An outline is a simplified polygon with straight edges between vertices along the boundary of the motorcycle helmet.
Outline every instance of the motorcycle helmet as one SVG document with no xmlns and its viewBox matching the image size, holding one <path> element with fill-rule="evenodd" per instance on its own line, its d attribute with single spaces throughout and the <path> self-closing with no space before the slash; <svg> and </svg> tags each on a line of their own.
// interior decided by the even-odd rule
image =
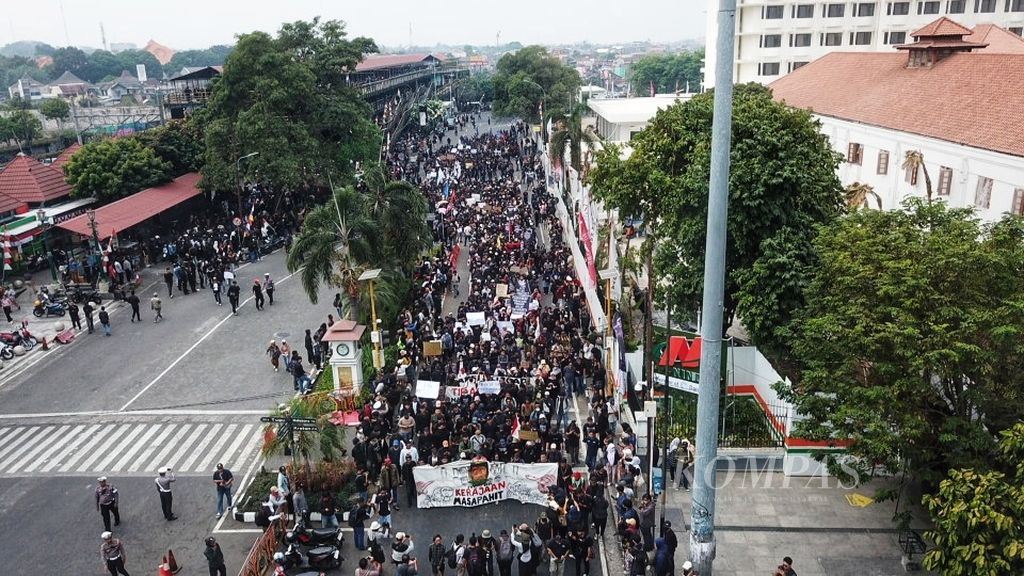
<svg viewBox="0 0 1024 576">
<path fill-rule="evenodd" d="M 280 565 L 284 565 L 285 561 L 285 556 L 283 552 L 276 552 L 273 556 L 273 558 L 274 562 Z"/>
</svg>

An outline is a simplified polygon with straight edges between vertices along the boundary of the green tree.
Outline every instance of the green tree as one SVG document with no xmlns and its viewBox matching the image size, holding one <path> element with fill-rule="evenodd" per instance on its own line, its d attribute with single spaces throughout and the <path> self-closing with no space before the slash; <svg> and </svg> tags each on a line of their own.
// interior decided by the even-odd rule
<svg viewBox="0 0 1024 576">
<path fill-rule="evenodd" d="M 42 134 L 42 124 L 38 116 L 33 112 L 29 110 L 19 109 L 7 116 L 8 124 L 9 129 L 15 138 L 23 147 L 27 147 Z"/>
<path fill-rule="evenodd" d="M 160 79 L 163 75 L 163 67 L 153 54 L 144 50 L 125 50 L 114 55 L 121 64 L 121 70 L 126 70 L 134 76 L 136 75 L 136 66 L 139 64 L 144 64 L 149 78 Z M 119 75 L 120 71 L 114 74 Z"/>
<path fill-rule="evenodd" d="M 1003 431 L 991 470 L 953 469 L 940 484 L 937 494 L 924 496 L 924 502 L 930 513 L 935 527 L 925 535 L 936 544 L 925 556 L 923 564 L 926 568 L 947 576 L 998 576 L 1024 573 L 1024 484 L 1024 423 L 1017 423 L 1013 428 Z"/>
<path fill-rule="evenodd" d="M 520 117 L 532 122 L 540 122 L 540 111 L 543 106 L 544 117 L 565 115 L 571 110 L 572 102 L 581 84 L 581 79 L 576 70 L 564 64 L 541 46 L 530 46 L 501 57 L 497 64 L 497 71 L 494 77 L 494 110 L 498 115 Z"/>
<path fill-rule="evenodd" d="M 104 80 L 118 76 L 125 67 L 119 56 L 104 50 L 97 50 L 89 55 L 87 63 L 77 74 L 81 79 L 91 83 L 99 83 Z M 129 70 L 134 71 L 134 66 Z"/>
<path fill-rule="evenodd" d="M 81 49 L 74 47 L 63 47 L 58 49 L 52 54 L 53 62 L 53 77 L 57 77 L 66 71 L 78 75 L 82 69 L 86 67 L 88 62 L 88 56 Z"/>
<path fill-rule="evenodd" d="M 304 184 L 318 187 L 352 174 L 355 163 L 377 157 L 379 137 L 366 102 L 344 82 L 346 70 L 354 69 L 365 53 L 376 50 L 371 40 L 363 38 L 347 39 L 342 23 L 335 21 L 321 22 L 317 19 L 311 22 L 297 22 L 283 26 L 277 38 L 261 32 L 243 35 L 227 60 L 223 74 L 213 87 L 209 104 L 202 117 L 206 139 L 203 186 L 208 190 L 235 191 L 240 181 L 254 178 L 258 170 L 259 178 L 279 193 L 297 189 Z M 261 153 L 256 160 L 238 164 L 237 159 L 253 152 Z"/>
<path fill-rule="evenodd" d="M 105 203 L 169 181 L 170 177 L 170 165 L 159 158 L 153 149 L 145 146 L 135 137 L 101 140 L 88 143 L 72 156 L 64 168 L 68 183 L 72 186 L 72 196 L 76 198 L 96 197 L 100 202 Z"/>
<path fill-rule="evenodd" d="M 408 182 L 389 180 L 379 164 L 369 163 L 364 171 L 362 191 L 366 199 L 368 212 L 382 238 L 381 249 L 381 258 L 395 269 L 410 272 L 415 259 L 432 245 L 433 239 L 431 230 L 426 220 L 430 208 L 425 197 L 421 191 Z"/>
<path fill-rule="evenodd" d="M 494 74 L 483 72 L 481 73 L 473 74 L 465 78 L 457 83 L 456 92 L 458 99 L 461 103 L 474 102 L 490 102 L 494 100 Z"/>
<path fill-rule="evenodd" d="M 49 98 L 42 101 L 39 106 L 39 112 L 46 118 L 52 120 L 57 120 L 61 122 L 67 119 L 70 114 L 70 107 L 66 100 L 59 98 Z"/>
<path fill-rule="evenodd" d="M 910 199 L 900 211 L 859 210 L 823 228 L 814 243 L 818 261 L 806 294 L 806 305 L 790 328 L 798 371 L 791 390 L 781 390 L 807 419 L 800 421 L 793 435 L 815 440 L 850 441 L 842 469 L 832 457 L 826 460 L 836 472 L 865 479 L 876 469 L 906 474 L 930 491 L 951 467 L 984 468 L 995 446 L 995 438 L 1024 415 L 1024 278 L 1017 272 L 1024 267 L 1024 221 L 1010 216 L 992 226 L 982 226 L 969 210 L 948 208 L 943 204 Z"/>
<path fill-rule="evenodd" d="M 628 73 L 634 95 L 648 96 L 652 84 L 658 93 L 668 93 L 685 90 L 689 86 L 691 91 L 695 91 L 699 88 L 701 81 L 701 67 L 703 66 L 704 54 L 703 48 L 693 51 L 676 54 L 644 56 L 633 65 Z"/>
<path fill-rule="evenodd" d="M 223 65 L 226 61 L 228 56 L 234 47 L 225 45 L 216 45 L 209 48 L 200 50 L 185 50 L 176 52 L 170 61 L 165 67 L 169 75 L 178 75 L 184 67 L 199 67 Z"/>
<path fill-rule="evenodd" d="M 865 183 L 855 182 L 846 186 L 844 190 L 847 206 L 851 209 L 855 209 L 868 206 L 873 199 L 880 211 L 882 208 L 881 197 L 876 193 L 871 185 Z"/>
<path fill-rule="evenodd" d="M 597 138 L 591 129 L 584 128 L 582 119 L 588 108 L 583 104 L 576 104 L 568 114 L 557 120 L 551 139 L 551 156 L 557 162 L 561 162 L 569 151 L 570 165 L 578 171 L 582 171 L 584 147 L 596 142 Z"/>
<path fill-rule="evenodd" d="M 791 259 L 808 260 L 816 226 L 830 222 L 844 212 L 842 188 L 834 172 L 840 160 L 809 114 L 774 101 L 768 89 L 756 84 L 738 85 L 734 91 L 725 304 L 726 326 L 738 315 L 747 327 L 753 341 L 761 347 L 785 342 L 779 330 L 790 313 L 800 306 L 805 279 L 798 274 L 802 268 L 784 269 L 779 264 Z M 620 150 L 612 145 L 601 152 L 590 177 L 595 195 L 624 216 L 642 217 L 655 245 L 654 277 L 666 279 L 666 289 L 656 293 L 662 305 L 669 301 L 680 316 L 701 307 L 710 156 L 713 93 L 706 93 L 660 111 L 650 125 L 633 139 L 633 154 L 626 160 L 619 159 Z M 775 302 L 759 299 L 760 290 L 768 288 L 786 298 Z"/>
<path fill-rule="evenodd" d="M 198 122 L 193 117 L 183 120 L 171 121 L 159 127 L 140 132 L 136 137 L 142 144 L 152 149 L 161 160 L 168 163 L 171 176 L 176 177 L 186 173 L 199 170 L 202 165 L 202 160 L 205 150 L 205 139 Z"/>
</svg>

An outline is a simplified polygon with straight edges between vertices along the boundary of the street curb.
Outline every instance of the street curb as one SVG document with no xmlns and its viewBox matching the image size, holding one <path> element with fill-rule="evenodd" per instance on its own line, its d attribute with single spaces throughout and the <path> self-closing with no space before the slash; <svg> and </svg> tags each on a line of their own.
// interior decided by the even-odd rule
<svg viewBox="0 0 1024 576">
<path fill-rule="evenodd" d="M 237 507 L 232 507 L 232 516 L 237 522 L 248 523 L 255 523 L 256 512 L 243 512 L 238 510 Z M 317 522 L 321 522 L 322 518 L 321 514 L 317 512 L 313 512 L 309 514 L 309 520 L 310 524 Z M 339 523 L 347 522 L 347 512 L 336 514 L 337 518 L 338 516 Z"/>
</svg>

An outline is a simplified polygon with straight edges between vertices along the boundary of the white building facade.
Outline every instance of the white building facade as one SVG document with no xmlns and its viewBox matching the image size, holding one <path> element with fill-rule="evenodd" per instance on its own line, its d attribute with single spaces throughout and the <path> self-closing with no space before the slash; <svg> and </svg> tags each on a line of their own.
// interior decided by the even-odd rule
<svg viewBox="0 0 1024 576">
<path fill-rule="evenodd" d="M 996 24 L 1020 36 L 1024 25 L 1024 0 L 891 0 L 846 2 L 822 0 L 737 0 L 736 31 L 733 77 L 736 83 L 756 82 L 769 83 L 830 52 L 841 51 L 891 51 L 895 45 L 910 42 L 910 33 L 941 16 L 945 15 L 970 28 L 979 24 Z M 715 82 L 715 49 L 719 0 L 713 0 L 708 4 L 704 78 L 704 88 L 712 88 Z"/>
</svg>

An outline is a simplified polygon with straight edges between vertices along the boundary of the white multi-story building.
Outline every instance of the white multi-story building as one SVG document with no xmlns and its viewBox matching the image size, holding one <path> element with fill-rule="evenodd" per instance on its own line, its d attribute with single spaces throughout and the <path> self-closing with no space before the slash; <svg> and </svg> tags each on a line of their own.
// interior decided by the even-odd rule
<svg viewBox="0 0 1024 576">
<path fill-rule="evenodd" d="M 737 0 L 734 81 L 738 83 L 753 82 L 768 83 L 830 52 L 845 51 L 892 52 L 894 46 L 909 41 L 910 33 L 942 15 L 949 15 L 963 25 L 996 24 L 1020 36 L 1024 27 L 1024 0 L 790 0 Z M 704 78 L 704 88 L 712 88 L 715 82 L 715 49 L 719 0 L 710 0 L 708 8 Z"/>
<path fill-rule="evenodd" d="M 1008 213 L 1024 216 L 1024 93 L 1019 86 L 1024 75 L 1024 41 L 992 26 L 972 32 L 944 17 L 913 33 L 916 43 L 902 45 L 899 52 L 873 53 L 835 52 L 821 58 L 770 84 L 776 99 L 812 111 L 834 148 L 846 158 L 837 171 L 843 185 L 862 183 L 870 185 L 881 200 L 881 209 L 895 209 L 908 196 L 925 197 L 927 186 L 924 170 L 903 167 L 907 152 L 920 152 L 932 186 L 933 199 L 957 207 L 972 207 L 982 220 L 993 221 Z M 867 205 L 875 209 L 878 203 L 872 198 Z M 987 41 L 977 42 L 980 32 Z"/>
</svg>

